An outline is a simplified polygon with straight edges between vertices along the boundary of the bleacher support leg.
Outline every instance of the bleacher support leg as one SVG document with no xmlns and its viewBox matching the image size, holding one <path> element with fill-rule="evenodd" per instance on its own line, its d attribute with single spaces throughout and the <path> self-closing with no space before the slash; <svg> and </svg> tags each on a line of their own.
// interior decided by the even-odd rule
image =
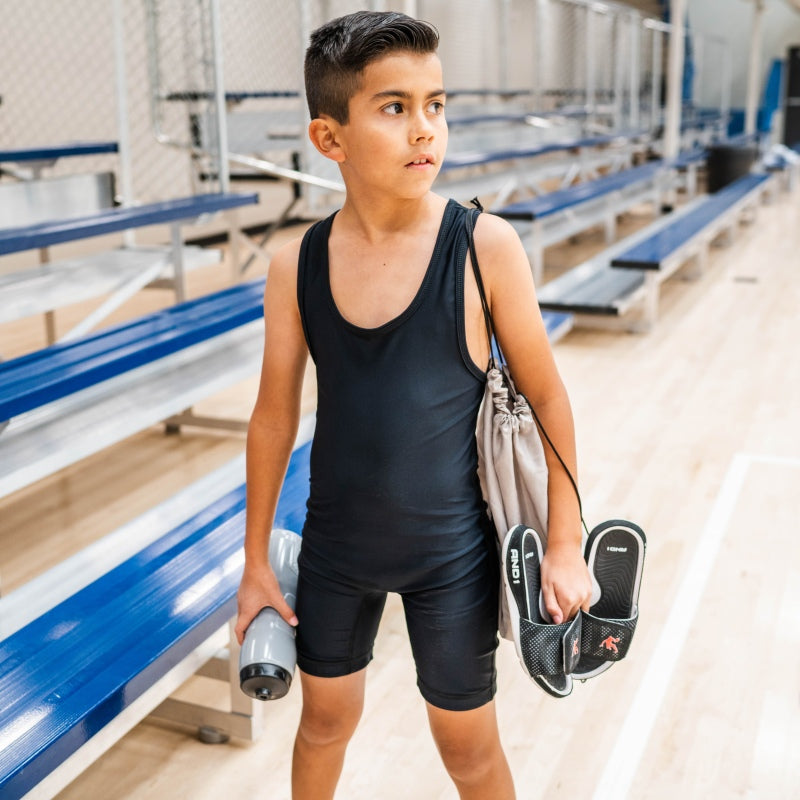
<svg viewBox="0 0 800 800">
<path fill-rule="evenodd" d="M 644 312 L 642 316 L 641 325 L 636 327 L 636 331 L 646 332 L 651 330 L 657 322 L 659 301 L 660 281 L 659 275 L 654 272 L 650 271 L 645 274 L 645 289 Z"/>
<path fill-rule="evenodd" d="M 540 285 L 543 280 L 544 269 L 543 256 L 543 249 L 540 247 L 535 247 L 529 254 L 534 282 L 536 285 Z"/>
<path fill-rule="evenodd" d="M 687 277 L 692 280 L 702 278 L 707 271 L 710 253 L 710 242 L 703 242 L 701 247 L 693 259 L 693 267 L 687 271 Z M 729 228 L 728 231 L 730 235 L 730 241 L 733 242 L 733 228 Z"/>
<path fill-rule="evenodd" d="M 696 196 L 697 192 L 697 164 L 689 164 L 686 169 L 686 188 L 687 198 L 690 200 Z"/>
<path fill-rule="evenodd" d="M 44 315 L 46 340 L 47 345 L 55 344 L 56 338 L 55 312 L 51 310 L 47 310 Z M 45 264 L 50 262 L 50 252 L 48 247 L 43 248 L 39 248 L 39 264 Z"/>
<path fill-rule="evenodd" d="M 171 228 L 172 259 L 176 301 L 183 302 L 187 299 L 183 249 L 181 233 L 180 227 L 180 223 L 172 223 Z"/>
<path fill-rule="evenodd" d="M 241 229 L 239 221 L 239 215 L 236 210 L 230 210 L 227 215 L 229 226 L 228 234 L 229 248 L 228 256 L 230 260 L 231 271 L 230 275 L 232 284 L 238 283 L 240 278 L 245 236 Z"/>
<path fill-rule="evenodd" d="M 56 338 L 55 313 L 52 309 L 45 312 L 45 320 L 46 340 L 48 345 L 55 344 Z"/>
<path fill-rule="evenodd" d="M 616 238 L 616 215 L 613 209 L 610 208 L 604 221 L 605 240 L 606 244 L 612 244 Z"/>
<path fill-rule="evenodd" d="M 231 620 L 229 625 L 230 635 L 230 643 L 228 649 L 228 678 L 230 686 L 231 713 L 241 715 L 250 719 L 251 729 L 251 737 L 254 741 L 260 736 L 263 730 L 263 716 L 264 702 L 249 697 L 240 689 L 239 672 L 240 647 L 235 634 L 235 620 Z"/>
<path fill-rule="evenodd" d="M 229 645 L 225 650 L 209 660 L 196 671 L 197 676 L 228 682 L 230 687 L 230 712 L 173 698 L 166 699 L 151 713 L 153 717 L 197 728 L 199 737 L 206 744 L 226 743 L 230 736 L 249 741 L 256 741 L 263 732 L 263 704 L 248 697 L 240 690 L 238 671 L 239 649 L 234 632 L 234 620 L 228 625 Z"/>
<path fill-rule="evenodd" d="M 182 412 L 164 420 L 165 433 L 169 435 L 179 434 L 183 425 L 236 432 L 246 432 L 249 424 L 247 420 L 243 420 L 196 415 L 190 407 Z"/>
<path fill-rule="evenodd" d="M 541 222 L 534 220 L 530 236 L 531 245 L 528 251 L 529 259 L 535 284 L 538 285 L 542 283 L 544 272 L 544 249 L 541 243 L 543 234 Z"/>
</svg>

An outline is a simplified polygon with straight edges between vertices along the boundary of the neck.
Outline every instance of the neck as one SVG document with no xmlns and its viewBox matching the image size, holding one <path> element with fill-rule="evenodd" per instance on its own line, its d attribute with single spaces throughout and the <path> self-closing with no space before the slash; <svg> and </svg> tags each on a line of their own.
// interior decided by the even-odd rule
<svg viewBox="0 0 800 800">
<path fill-rule="evenodd" d="M 341 210 L 337 216 L 340 222 L 346 225 L 369 241 L 376 241 L 390 235 L 418 228 L 433 217 L 438 217 L 447 201 L 441 196 L 428 192 L 424 197 L 405 200 L 385 197 L 377 198 L 360 196 L 357 200 L 348 195 Z"/>
</svg>

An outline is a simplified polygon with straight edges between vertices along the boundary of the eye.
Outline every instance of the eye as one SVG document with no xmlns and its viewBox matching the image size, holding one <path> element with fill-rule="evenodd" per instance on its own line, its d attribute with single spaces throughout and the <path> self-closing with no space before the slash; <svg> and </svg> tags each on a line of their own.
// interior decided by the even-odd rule
<svg viewBox="0 0 800 800">
<path fill-rule="evenodd" d="M 386 113 L 392 115 L 400 115 L 403 111 L 403 105 L 399 102 L 393 102 L 384 107 L 383 110 Z"/>
<path fill-rule="evenodd" d="M 444 113 L 445 106 L 443 102 L 437 100 L 432 102 L 431 102 L 428 108 L 429 113 L 436 115 L 440 115 Z"/>
</svg>

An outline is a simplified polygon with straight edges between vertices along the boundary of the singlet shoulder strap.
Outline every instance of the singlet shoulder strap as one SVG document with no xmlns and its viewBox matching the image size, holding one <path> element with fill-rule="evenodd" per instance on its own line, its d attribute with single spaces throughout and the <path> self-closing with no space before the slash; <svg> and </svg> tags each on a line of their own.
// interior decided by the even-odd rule
<svg viewBox="0 0 800 800">
<path fill-rule="evenodd" d="M 297 301 L 305 338 L 312 359 L 316 360 L 308 325 L 308 289 L 309 283 L 318 272 L 321 260 L 326 255 L 328 238 L 334 214 L 327 218 L 316 222 L 307 230 L 302 239 L 298 259 L 297 282 Z"/>
</svg>

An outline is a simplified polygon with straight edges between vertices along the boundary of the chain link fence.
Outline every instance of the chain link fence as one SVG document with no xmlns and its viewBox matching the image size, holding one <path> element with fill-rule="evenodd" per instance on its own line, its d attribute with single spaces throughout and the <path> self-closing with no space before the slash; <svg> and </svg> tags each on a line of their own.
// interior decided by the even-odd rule
<svg viewBox="0 0 800 800">
<path fill-rule="evenodd" d="M 144 203 L 218 188 L 219 141 L 206 141 L 205 167 L 200 170 L 190 149 L 192 116 L 213 105 L 213 54 L 210 42 L 210 0 L 76 0 L 67 4 L 51 0 L 0 0 L 0 13 L 4 22 L 3 56 L 0 63 L 0 147 L 9 149 L 92 141 L 128 142 L 127 153 L 60 159 L 44 171 L 45 176 L 110 170 L 117 173 L 119 197 L 127 202 Z M 196 91 L 198 98 L 187 112 L 188 104 L 164 100 L 167 93 Z"/>
<path fill-rule="evenodd" d="M 78 140 L 117 141 L 117 125 L 115 105 L 116 89 L 114 80 L 113 23 L 107 2 L 54 3 L 50 0 L 29 0 L 23 3 L 12 0 L 0 0 L 0 17 L 3 21 L 2 54 L 0 58 L 0 149 L 23 148 Z M 59 162 L 52 171 L 57 174 L 76 170 L 90 172 L 113 169 L 117 157 L 104 155 Z"/>
<path fill-rule="evenodd" d="M 247 159 L 254 158 L 280 169 L 296 169 L 331 182 L 340 182 L 337 166 L 318 155 L 306 140 L 307 112 L 303 96 L 302 57 L 310 31 L 327 20 L 360 9 L 380 10 L 399 5 L 388 0 L 78 0 L 69 2 L 0 0 L 5 35 L 0 70 L 0 147 L 9 148 L 87 140 L 125 141 L 125 153 L 59 160 L 47 174 L 116 170 L 121 194 L 130 202 L 145 202 L 224 188 L 228 166 L 236 180 L 266 175 L 263 163 L 254 167 Z M 473 0 L 468 9 L 458 0 L 407 0 L 398 7 L 436 24 L 442 35 L 440 51 L 453 114 L 516 112 L 538 114 L 551 136 L 648 128 L 656 131 L 663 120 L 664 80 L 669 27 L 624 4 L 586 0 Z M 720 40 L 694 36 L 694 100 L 701 107 L 727 111 L 730 89 L 729 48 Z M 310 208 L 342 200 L 328 189 L 304 185 L 302 190 Z M 223 149 L 233 157 L 220 159 Z"/>
<path fill-rule="evenodd" d="M 226 187 L 227 162 L 222 162 L 221 153 L 226 149 L 223 132 L 225 109 L 216 92 L 222 91 L 221 50 L 217 34 L 220 24 L 212 0 L 128 0 L 124 3 L 125 17 L 128 94 L 135 108 L 147 103 L 148 114 L 132 116 L 133 161 L 137 165 L 135 183 L 137 197 L 164 191 L 178 176 L 166 181 L 161 170 L 169 165 L 184 176 L 181 182 L 194 193 L 216 191 Z M 149 131 L 141 124 L 149 120 Z"/>
</svg>

